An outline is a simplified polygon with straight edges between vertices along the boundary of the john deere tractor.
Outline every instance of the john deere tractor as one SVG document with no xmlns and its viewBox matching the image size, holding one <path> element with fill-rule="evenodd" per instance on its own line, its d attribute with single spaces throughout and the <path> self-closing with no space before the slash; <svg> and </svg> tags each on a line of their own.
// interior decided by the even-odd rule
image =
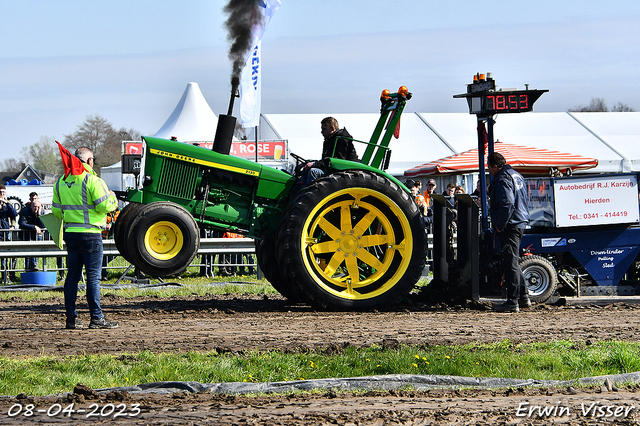
<svg viewBox="0 0 640 426">
<path fill-rule="evenodd" d="M 219 116 L 218 127 L 212 150 L 180 142 L 144 136 L 137 188 L 129 189 L 122 197 L 127 203 L 114 227 L 114 239 L 121 254 L 143 272 L 153 277 L 167 277 L 181 272 L 191 263 L 198 251 L 200 228 L 238 233 L 255 240 L 256 259 L 267 280 L 283 295 L 291 300 L 305 302 L 318 309 L 337 310 L 373 309 L 392 305 L 408 294 L 420 277 L 425 263 L 426 239 L 420 214 L 407 188 L 395 178 L 384 172 L 390 153 L 388 146 L 410 94 L 403 85 L 396 93 L 382 92 L 380 118 L 360 163 L 333 158 L 323 158 L 325 176 L 303 187 L 298 176 L 247 160 L 229 155 L 235 119 L 231 114 Z M 299 165 L 308 161 L 293 154 Z"/>
</svg>

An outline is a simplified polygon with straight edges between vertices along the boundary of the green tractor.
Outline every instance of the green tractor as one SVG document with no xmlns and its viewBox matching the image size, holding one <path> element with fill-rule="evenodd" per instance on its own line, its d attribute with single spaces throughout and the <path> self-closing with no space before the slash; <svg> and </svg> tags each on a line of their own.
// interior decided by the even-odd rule
<svg viewBox="0 0 640 426">
<path fill-rule="evenodd" d="M 383 171 L 389 159 L 389 143 L 410 94 L 403 85 L 396 94 L 385 90 L 381 97 L 381 117 L 360 163 L 325 157 L 325 176 L 303 187 L 297 177 L 280 170 L 229 155 L 235 120 L 231 115 L 220 115 L 218 127 L 212 150 L 184 143 L 150 137 L 144 137 L 137 189 L 129 189 L 121 198 L 128 203 L 115 223 L 114 234 L 115 243 L 122 256 L 141 271 L 153 277 L 165 277 L 180 273 L 191 263 L 199 250 L 200 228 L 238 233 L 254 239 L 257 262 L 267 280 L 283 295 L 293 301 L 307 303 L 318 309 L 333 310 L 355 310 L 374 309 L 393 305 L 410 292 L 420 277 L 425 264 L 426 238 L 420 213 L 407 188 L 395 178 Z M 307 161 L 293 154 L 299 165 Z"/>
</svg>

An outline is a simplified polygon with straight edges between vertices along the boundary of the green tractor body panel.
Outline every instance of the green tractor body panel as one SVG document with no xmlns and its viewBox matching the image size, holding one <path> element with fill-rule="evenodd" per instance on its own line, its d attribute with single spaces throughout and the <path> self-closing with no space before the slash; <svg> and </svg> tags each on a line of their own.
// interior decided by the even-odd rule
<svg viewBox="0 0 640 426">
<path fill-rule="evenodd" d="M 127 197 L 128 201 L 146 204 L 159 201 L 168 201 L 181 205 L 191 213 L 200 227 L 208 229 L 227 230 L 235 231 L 251 236 L 259 236 L 266 230 L 274 230 L 283 207 L 282 202 L 288 195 L 295 183 L 295 178 L 287 173 L 240 158 L 223 154 L 204 148 L 180 142 L 150 137 L 144 137 L 144 168 L 145 184 L 141 190 L 129 190 Z"/>
<path fill-rule="evenodd" d="M 279 220 L 297 180 L 295 176 L 268 166 L 191 144 L 152 137 L 144 137 L 141 176 L 142 185 L 135 189 L 128 189 L 125 201 L 143 204 L 158 202 L 171 202 L 179 205 L 191 213 L 200 228 L 222 231 L 228 230 L 259 239 L 266 234 L 273 234 L 278 226 Z M 361 162 L 354 162 L 332 158 L 325 159 L 326 174 L 351 170 L 369 171 L 383 176 L 408 192 L 407 188 L 395 178 L 381 170 L 389 153 L 388 146 L 406 102 L 411 95 L 395 93 L 389 95 L 388 91 L 381 98 L 381 116 L 372 136 L 365 153 Z"/>
</svg>

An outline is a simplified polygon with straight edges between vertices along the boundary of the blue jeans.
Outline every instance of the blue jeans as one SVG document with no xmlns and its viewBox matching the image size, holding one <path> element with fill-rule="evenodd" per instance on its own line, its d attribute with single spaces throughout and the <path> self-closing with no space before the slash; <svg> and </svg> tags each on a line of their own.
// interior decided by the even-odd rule
<svg viewBox="0 0 640 426">
<path fill-rule="evenodd" d="M 303 171 L 301 178 L 305 186 L 319 178 L 324 176 L 325 172 L 321 169 L 317 168 L 311 168 L 307 171 Z"/>
<path fill-rule="evenodd" d="M 65 241 L 68 255 L 67 258 L 67 275 L 64 286 L 65 310 L 67 317 L 75 319 L 77 315 L 76 305 L 78 285 L 82 275 L 82 268 L 84 264 L 87 277 L 86 288 L 86 297 L 90 313 L 92 319 L 101 319 L 103 315 L 100 305 L 100 286 L 101 270 L 103 254 L 103 247 L 101 239 L 93 240 L 71 239 Z"/>
</svg>

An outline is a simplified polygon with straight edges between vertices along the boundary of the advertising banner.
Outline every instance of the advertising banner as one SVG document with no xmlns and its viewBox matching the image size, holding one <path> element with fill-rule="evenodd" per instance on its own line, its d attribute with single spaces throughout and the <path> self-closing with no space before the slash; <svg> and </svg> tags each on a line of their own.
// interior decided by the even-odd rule
<svg viewBox="0 0 640 426">
<path fill-rule="evenodd" d="M 281 161 L 286 161 L 288 157 L 286 141 L 282 140 L 272 140 L 268 141 L 258 141 L 258 160 Z M 231 148 L 230 155 L 248 159 L 249 160 L 255 160 L 255 152 L 256 146 L 255 141 L 233 141 Z M 125 142 L 125 154 L 142 155 L 142 142 Z M 212 148 L 213 142 L 200 142 L 192 144 L 208 149 Z"/>
<path fill-rule="evenodd" d="M 640 213 L 637 174 L 621 174 L 619 175 L 602 175 L 579 178 L 558 178 L 553 181 L 553 190 L 555 201 L 555 215 L 557 227 L 585 226 L 605 224 L 639 223 L 640 219 Z"/>
<path fill-rule="evenodd" d="M 554 195 L 550 178 L 526 178 L 525 180 L 527 187 L 528 201 L 528 205 L 530 217 L 529 226 L 553 227 L 555 225 L 554 210 Z"/>
<path fill-rule="evenodd" d="M 285 145 L 285 141 L 258 141 L 258 159 L 264 159 L 275 160 L 277 161 L 286 159 Z M 255 142 L 239 141 L 233 141 L 230 154 L 236 156 L 251 160 L 255 159 L 255 152 L 256 146 Z"/>
<path fill-rule="evenodd" d="M 129 154 L 140 155 L 142 154 L 142 142 L 126 142 L 125 145 L 125 154 Z"/>
</svg>

